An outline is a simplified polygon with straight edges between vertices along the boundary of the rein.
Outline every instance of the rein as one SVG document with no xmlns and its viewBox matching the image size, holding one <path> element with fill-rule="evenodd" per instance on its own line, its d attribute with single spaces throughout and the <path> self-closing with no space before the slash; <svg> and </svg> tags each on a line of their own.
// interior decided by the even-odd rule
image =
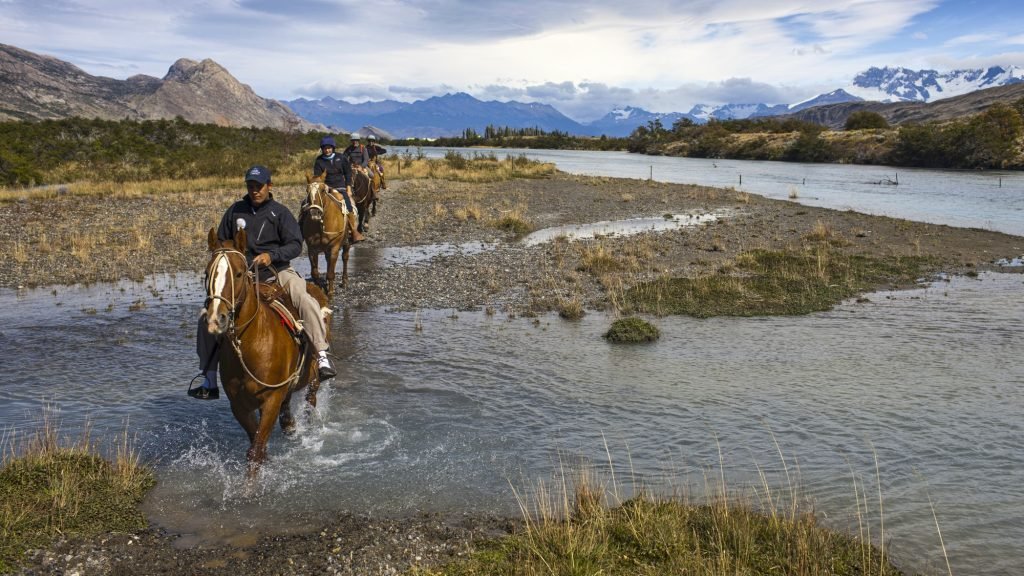
<svg viewBox="0 0 1024 576">
<path fill-rule="evenodd" d="M 215 280 L 212 276 L 207 279 L 207 293 L 210 300 L 221 301 L 229 308 L 230 327 L 225 336 L 229 339 L 243 369 L 250 378 L 257 383 L 267 388 L 279 388 L 297 381 L 306 357 L 305 349 L 299 356 L 295 369 L 285 380 L 275 384 L 266 383 L 253 374 L 245 361 L 241 347 L 241 337 L 247 328 L 259 314 L 261 307 L 258 291 L 259 278 L 255 264 L 247 265 L 246 274 L 253 282 L 252 290 L 256 298 L 256 304 L 252 316 L 239 326 L 234 323 L 234 316 L 236 307 L 244 302 L 244 298 L 235 299 L 235 275 L 231 271 L 230 261 L 228 255 L 234 253 L 246 260 L 245 255 L 236 249 L 230 248 L 222 248 L 215 251 L 211 263 L 219 262 L 222 258 L 227 264 L 231 285 L 231 301 L 217 294 L 213 294 Z M 277 270 L 270 267 L 274 272 L 277 277 Z M 248 294 L 247 290 L 242 294 Z"/>
</svg>

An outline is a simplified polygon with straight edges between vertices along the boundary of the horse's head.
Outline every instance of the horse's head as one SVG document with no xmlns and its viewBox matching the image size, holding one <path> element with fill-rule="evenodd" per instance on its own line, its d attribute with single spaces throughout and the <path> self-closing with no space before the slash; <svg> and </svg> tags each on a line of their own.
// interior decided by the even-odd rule
<svg viewBox="0 0 1024 576">
<path fill-rule="evenodd" d="M 246 248 L 246 234 L 244 230 L 237 231 L 233 240 L 220 241 L 215 228 L 211 228 L 208 237 L 208 244 L 211 256 L 206 268 L 207 296 L 206 314 L 208 331 L 215 335 L 221 335 L 230 329 L 233 324 L 235 315 L 244 301 L 247 287 L 253 281 L 248 274 L 248 266 L 244 252 Z"/>
<path fill-rule="evenodd" d="M 326 195 L 329 189 L 325 183 L 326 171 L 319 177 L 313 177 L 307 173 L 307 195 L 304 203 L 310 219 L 315 222 L 322 222 L 324 214 L 324 203 L 327 199 Z"/>
</svg>

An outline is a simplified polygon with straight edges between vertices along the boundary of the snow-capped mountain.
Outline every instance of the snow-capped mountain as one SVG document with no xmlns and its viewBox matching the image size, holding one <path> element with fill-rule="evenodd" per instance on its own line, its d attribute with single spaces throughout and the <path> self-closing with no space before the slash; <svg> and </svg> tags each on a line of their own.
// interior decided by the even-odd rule
<svg viewBox="0 0 1024 576">
<path fill-rule="evenodd" d="M 842 89 L 838 89 L 825 94 L 821 94 L 813 98 L 789 105 L 788 110 L 790 113 L 817 106 L 856 101 L 862 101 L 863 99 L 853 95 Z"/>
<path fill-rule="evenodd" d="M 663 127 L 670 129 L 677 120 L 684 117 L 697 122 L 698 120 L 690 115 L 676 112 L 666 113 L 653 113 L 638 107 L 627 106 L 623 107 L 617 107 L 603 117 L 585 124 L 591 133 L 597 135 L 602 134 L 621 137 L 628 136 L 637 126 L 645 126 L 655 120 L 660 120 Z"/>
<path fill-rule="evenodd" d="M 884 102 L 909 101 L 930 102 L 941 99 L 964 94 L 986 88 L 1024 82 L 1024 70 L 1015 66 L 1004 67 L 994 66 L 985 69 L 963 69 L 940 73 L 935 70 L 912 70 L 900 67 L 873 67 L 855 76 L 852 83 L 843 89 L 850 94 L 864 100 Z"/>
<path fill-rule="evenodd" d="M 789 111 L 787 105 L 768 105 L 760 103 L 757 104 L 736 104 L 714 105 L 699 104 L 690 109 L 688 114 L 702 123 L 711 119 L 722 120 L 743 119 L 784 114 Z"/>
</svg>

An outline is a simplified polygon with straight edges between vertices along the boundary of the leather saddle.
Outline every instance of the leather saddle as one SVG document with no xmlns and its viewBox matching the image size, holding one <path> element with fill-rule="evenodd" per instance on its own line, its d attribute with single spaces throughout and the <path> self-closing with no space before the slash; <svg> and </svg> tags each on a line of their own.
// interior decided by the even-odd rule
<svg viewBox="0 0 1024 576">
<path fill-rule="evenodd" d="M 298 310 L 291 301 L 290 296 L 281 284 L 261 282 L 257 285 L 260 299 L 271 307 L 279 316 L 283 324 L 296 339 L 300 339 L 303 332 L 303 327 L 299 315 Z"/>
</svg>

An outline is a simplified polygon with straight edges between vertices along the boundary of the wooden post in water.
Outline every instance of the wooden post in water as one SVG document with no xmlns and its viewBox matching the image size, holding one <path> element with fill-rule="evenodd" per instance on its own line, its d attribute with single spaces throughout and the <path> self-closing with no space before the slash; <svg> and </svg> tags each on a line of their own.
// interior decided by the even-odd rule
<svg viewBox="0 0 1024 576">
<path fill-rule="evenodd" d="M 999 188 L 1003 187 L 1002 186 L 1002 179 L 1000 176 L 999 181 Z"/>
<path fill-rule="evenodd" d="M 742 174 L 739 174 L 739 185 L 742 186 Z"/>
<path fill-rule="evenodd" d="M 653 165 L 650 165 L 650 171 L 649 180 L 652 181 L 653 181 Z"/>
</svg>

